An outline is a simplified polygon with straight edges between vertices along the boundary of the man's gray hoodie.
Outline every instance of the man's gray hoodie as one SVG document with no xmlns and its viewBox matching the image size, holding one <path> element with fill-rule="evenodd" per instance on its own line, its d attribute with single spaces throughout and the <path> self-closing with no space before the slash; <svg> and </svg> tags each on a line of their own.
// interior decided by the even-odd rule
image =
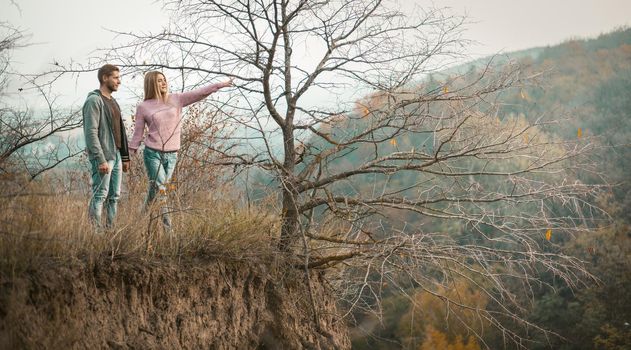
<svg viewBox="0 0 631 350">
<path fill-rule="evenodd" d="M 110 109 L 106 107 L 101 95 L 100 90 L 97 89 L 89 93 L 82 110 L 83 114 L 83 124 L 86 146 L 90 160 L 97 160 L 99 165 L 107 161 L 116 159 L 116 147 L 111 124 L 112 117 Z M 128 143 L 124 128 L 121 128 L 121 147 L 120 151 L 122 161 L 129 161 Z M 112 99 L 117 106 L 119 104 L 113 99 Z"/>
</svg>

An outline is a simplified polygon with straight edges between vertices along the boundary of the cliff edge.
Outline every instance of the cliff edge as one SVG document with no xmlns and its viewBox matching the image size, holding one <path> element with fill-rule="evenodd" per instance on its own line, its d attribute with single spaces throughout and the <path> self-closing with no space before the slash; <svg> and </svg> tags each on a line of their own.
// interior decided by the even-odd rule
<svg viewBox="0 0 631 350">
<path fill-rule="evenodd" d="M 139 260 L 102 258 L 90 263 L 78 261 L 70 263 L 41 262 L 16 275 L 0 274 L 0 348 L 95 349 L 99 348 L 128 349 L 349 349 L 350 345 L 346 327 L 340 322 L 334 300 L 322 276 L 311 274 L 312 302 L 305 284 L 305 272 L 273 263 L 206 258 L 181 261 Z"/>
</svg>

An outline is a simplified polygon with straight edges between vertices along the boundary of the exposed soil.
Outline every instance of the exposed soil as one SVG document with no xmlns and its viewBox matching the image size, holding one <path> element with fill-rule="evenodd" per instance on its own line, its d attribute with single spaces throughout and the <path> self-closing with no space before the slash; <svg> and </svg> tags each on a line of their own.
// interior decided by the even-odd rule
<svg viewBox="0 0 631 350">
<path fill-rule="evenodd" d="M 297 270 L 273 268 L 265 264 L 241 261 L 199 260 L 182 262 L 111 260 L 104 259 L 95 263 L 55 264 L 41 264 L 15 277 L 0 272 L 0 348 L 5 349 L 235 349 L 349 349 L 350 345 L 346 328 L 338 319 L 335 303 L 322 278 L 314 274 L 311 279 L 318 323 L 316 324 L 303 273 Z"/>
</svg>

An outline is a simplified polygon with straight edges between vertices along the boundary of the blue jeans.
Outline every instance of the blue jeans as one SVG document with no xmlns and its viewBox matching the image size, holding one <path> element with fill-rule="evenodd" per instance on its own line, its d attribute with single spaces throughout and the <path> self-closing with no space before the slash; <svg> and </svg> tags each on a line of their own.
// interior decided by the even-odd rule
<svg viewBox="0 0 631 350">
<path fill-rule="evenodd" d="M 117 211 L 117 205 L 121 194 L 122 172 L 122 165 L 120 152 L 116 152 L 116 160 L 108 160 L 107 162 L 110 169 L 109 173 L 103 174 L 99 172 L 98 167 L 100 165 L 98 160 L 90 159 L 91 166 L 92 194 L 89 205 L 89 219 L 98 227 L 102 227 L 101 217 L 104 204 L 106 205 L 107 219 L 105 226 L 109 228 L 113 227 Z"/>
<path fill-rule="evenodd" d="M 149 188 L 145 203 L 145 208 L 148 208 L 158 198 L 161 205 L 161 214 L 164 227 L 171 228 L 171 221 L 168 213 L 167 194 L 170 189 L 168 186 L 173 174 L 177 160 L 177 152 L 164 152 L 158 151 L 145 147 L 143 152 L 143 156 L 145 167 L 149 180 Z"/>
</svg>

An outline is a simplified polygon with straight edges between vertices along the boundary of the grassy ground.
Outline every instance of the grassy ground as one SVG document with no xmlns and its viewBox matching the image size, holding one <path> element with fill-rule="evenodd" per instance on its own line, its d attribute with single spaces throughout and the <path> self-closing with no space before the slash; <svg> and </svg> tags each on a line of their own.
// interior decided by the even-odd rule
<svg viewBox="0 0 631 350">
<path fill-rule="evenodd" d="M 4 194 L 0 199 L 0 267 L 6 272 L 15 272 L 43 260 L 91 260 L 105 256 L 120 258 L 126 256 L 145 259 L 178 259 L 182 257 L 211 256 L 216 255 L 242 258 L 270 254 L 275 241 L 273 237 L 278 231 L 278 219 L 259 207 L 249 207 L 235 203 L 229 187 L 217 188 L 207 192 L 190 192 L 183 196 L 174 191 L 170 195 L 169 206 L 173 223 L 173 232 L 166 233 L 162 226 L 157 205 L 147 211 L 142 210 L 145 193 L 144 188 L 128 186 L 120 202 L 115 228 L 98 233 L 88 220 L 87 210 L 89 190 L 62 193 L 51 181 L 39 181 L 30 183 L 16 195 Z"/>
</svg>

